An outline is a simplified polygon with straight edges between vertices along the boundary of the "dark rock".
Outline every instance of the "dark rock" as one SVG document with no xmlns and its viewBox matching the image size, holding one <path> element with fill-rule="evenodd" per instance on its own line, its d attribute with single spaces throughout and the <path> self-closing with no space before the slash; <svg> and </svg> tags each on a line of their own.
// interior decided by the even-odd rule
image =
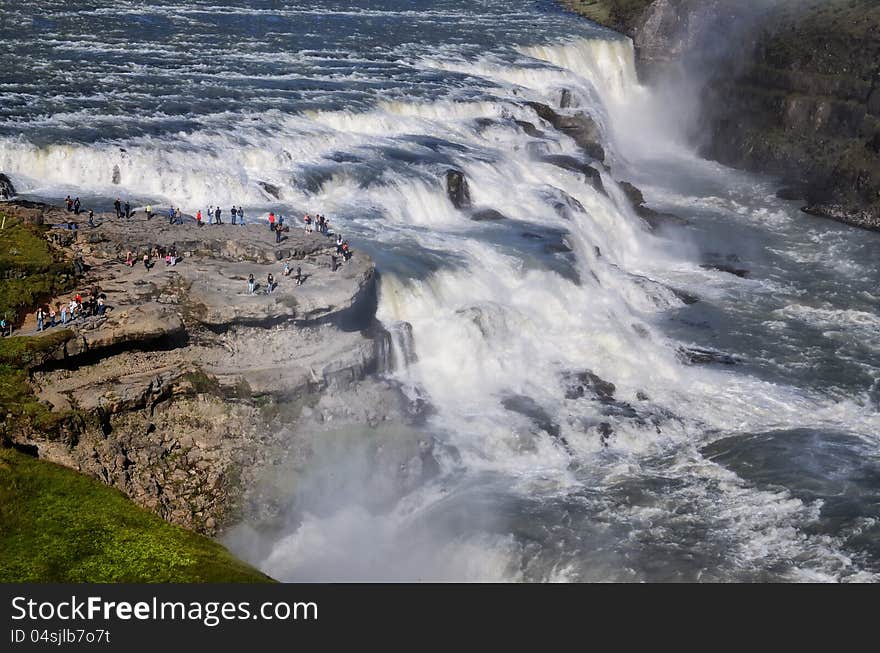
<svg viewBox="0 0 880 653">
<path fill-rule="evenodd" d="M 701 300 L 696 296 L 681 290 L 673 288 L 669 288 L 675 295 L 679 299 L 686 305 L 692 305 L 697 303 Z"/>
<path fill-rule="evenodd" d="M 16 190 L 12 182 L 7 175 L 0 173 L 0 199 L 8 199 L 16 195 Z"/>
<path fill-rule="evenodd" d="M 722 352 L 708 349 L 682 346 L 677 349 L 677 353 L 680 360 L 687 364 L 712 364 L 735 365 L 738 361 L 732 356 Z"/>
<path fill-rule="evenodd" d="M 568 89 L 564 89 L 561 91 L 560 104 L 560 108 L 565 109 L 575 106 L 572 92 Z"/>
<path fill-rule="evenodd" d="M 280 199 L 280 188 L 276 185 L 267 182 L 261 181 L 257 183 L 269 196 L 275 199 Z"/>
<path fill-rule="evenodd" d="M 597 429 L 599 433 L 602 446 L 607 447 L 609 444 L 610 439 L 614 432 L 613 428 L 610 423 L 606 422 L 602 422 L 598 425 Z"/>
<path fill-rule="evenodd" d="M 866 107 L 869 114 L 875 116 L 880 116 L 880 87 L 875 87 L 869 96 Z"/>
<path fill-rule="evenodd" d="M 495 209 L 487 208 L 485 209 L 477 209 L 472 212 L 470 218 L 475 221 L 495 221 L 508 219 L 501 213 Z"/>
<path fill-rule="evenodd" d="M 576 143 L 588 156 L 599 161 L 604 161 L 605 157 L 604 149 L 601 143 L 601 134 L 594 120 L 588 115 L 582 112 L 571 115 L 561 115 L 547 105 L 535 102 L 527 102 L 526 105 L 533 109 L 537 115 L 549 123 L 557 130 L 573 139 Z"/>
<path fill-rule="evenodd" d="M 616 386 L 612 383 L 604 380 L 599 377 L 590 370 L 572 374 L 567 380 L 568 384 L 565 394 L 566 399 L 577 399 L 585 397 L 588 392 L 603 402 L 613 402 L 616 390 Z"/>
<path fill-rule="evenodd" d="M 114 166 L 112 171 L 111 182 L 115 185 L 121 184 L 121 172 L 118 164 Z"/>
<path fill-rule="evenodd" d="M 875 231 L 880 231 L 880 205 L 862 208 L 835 204 L 815 204 L 802 208 L 803 212 L 814 216 L 826 218 L 864 229 Z"/>
<path fill-rule="evenodd" d="M 533 123 L 525 121 L 516 120 L 515 124 L 521 128 L 527 135 L 535 138 L 539 138 L 543 137 L 544 133 L 536 128 L 536 127 Z"/>
<path fill-rule="evenodd" d="M 531 398 L 523 395 L 510 395 L 502 400 L 502 406 L 506 409 L 527 417 L 534 422 L 537 427 L 555 438 L 559 438 L 560 434 L 560 428 L 545 410 Z"/>
<path fill-rule="evenodd" d="M 677 225 L 686 225 L 688 221 L 672 213 L 659 212 L 644 205 L 644 196 L 641 190 L 637 187 L 629 182 L 623 181 L 617 181 L 618 185 L 621 189 L 628 200 L 631 204 L 637 215 L 647 222 L 652 229 L 656 229 L 668 224 Z"/>
<path fill-rule="evenodd" d="M 734 275 L 741 278 L 746 278 L 750 276 L 750 271 L 746 269 L 733 267 L 733 266 L 722 263 L 707 263 L 700 266 L 702 269 L 719 271 Z"/>
<path fill-rule="evenodd" d="M 643 206 L 645 201 L 642 191 L 632 184 L 625 181 L 618 181 L 619 186 L 632 205 L 637 208 Z"/>
<path fill-rule="evenodd" d="M 467 209 L 471 207 L 471 200 L 467 181 L 463 172 L 453 169 L 449 169 L 446 173 L 446 181 L 447 195 L 454 206 L 458 209 Z"/>
<path fill-rule="evenodd" d="M 541 161 L 561 168 L 567 170 L 585 175 L 585 181 L 593 186 L 594 189 L 603 194 L 606 194 L 600 172 L 590 164 L 569 156 L 563 155 L 550 155 L 541 157 Z"/>
</svg>

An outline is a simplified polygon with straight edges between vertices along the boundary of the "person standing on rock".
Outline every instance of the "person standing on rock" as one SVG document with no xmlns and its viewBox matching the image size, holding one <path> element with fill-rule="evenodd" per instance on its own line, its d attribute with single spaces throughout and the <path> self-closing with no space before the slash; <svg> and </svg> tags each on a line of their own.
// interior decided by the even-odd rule
<svg viewBox="0 0 880 653">
<path fill-rule="evenodd" d="M 276 244 L 277 244 L 281 243 L 282 239 L 282 235 L 283 229 L 282 225 L 279 223 L 275 225 Z"/>
<path fill-rule="evenodd" d="M 170 207 L 168 211 L 169 223 L 170 226 L 174 223 L 175 213 L 174 208 Z"/>
<path fill-rule="evenodd" d="M 223 224 L 221 218 L 221 210 L 219 206 L 215 208 L 215 221 L 217 225 Z"/>
<path fill-rule="evenodd" d="M 88 225 L 93 228 L 95 229 L 96 225 L 94 222 L 94 211 L 90 208 L 88 215 Z"/>
<path fill-rule="evenodd" d="M 292 270 L 289 264 L 289 262 L 285 261 L 283 271 L 283 275 L 286 277 L 290 275 Z"/>
<path fill-rule="evenodd" d="M 42 332 L 44 329 L 44 312 L 42 307 L 38 308 L 36 313 L 37 331 Z"/>
<path fill-rule="evenodd" d="M 121 199 L 117 197 L 114 203 L 114 206 L 116 213 L 117 218 L 121 218 L 122 212 L 122 205 L 120 200 Z"/>
<path fill-rule="evenodd" d="M 270 272 L 267 277 L 267 293 L 271 294 L 272 293 L 274 292 L 274 288 L 275 284 L 273 275 Z"/>
<path fill-rule="evenodd" d="M 243 209 L 240 205 L 238 208 L 239 221 L 240 225 L 244 226 L 245 224 L 245 218 L 244 214 Z"/>
<path fill-rule="evenodd" d="M 237 208 L 233 205 L 230 211 L 231 217 L 231 224 L 234 225 L 236 224 Z"/>
<path fill-rule="evenodd" d="M 196 217 L 197 226 L 200 227 L 202 226 L 202 214 L 200 208 L 197 212 Z"/>
<path fill-rule="evenodd" d="M 247 281 L 248 285 L 248 293 L 252 296 L 255 292 L 255 279 L 253 273 L 250 273 Z"/>
<path fill-rule="evenodd" d="M 303 281 L 302 270 L 300 266 L 297 267 L 296 278 L 296 285 L 298 286 L 302 285 Z"/>
<path fill-rule="evenodd" d="M 131 207 L 129 202 L 127 201 L 126 200 L 125 207 L 125 215 L 126 219 L 130 219 L 132 215 Z"/>
<path fill-rule="evenodd" d="M 75 215 L 79 215 L 81 211 L 81 204 L 80 200 L 77 196 L 74 202 L 74 213 Z"/>
<path fill-rule="evenodd" d="M 304 216 L 305 230 L 306 234 L 310 234 L 312 231 L 312 220 L 311 215 L 307 214 Z"/>
<path fill-rule="evenodd" d="M 101 294 L 97 300 L 97 313 L 99 316 L 103 316 L 106 310 L 105 299 L 105 295 Z"/>
<path fill-rule="evenodd" d="M 68 313 L 67 304 L 61 306 L 60 311 L 61 320 L 62 326 L 66 325 L 68 321 Z"/>
<path fill-rule="evenodd" d="M 268 220 L 270 231 L 274 231 L 275 227 L 275 216 L 274 212 L 270 212 L 268 219 Z"/>
<path fill-rule="evenodd" d="M 151 220 L 152 216 L 152 205 L 148 204 L 145 209 L 146 217 L 148 221 Z"/>
</svg>

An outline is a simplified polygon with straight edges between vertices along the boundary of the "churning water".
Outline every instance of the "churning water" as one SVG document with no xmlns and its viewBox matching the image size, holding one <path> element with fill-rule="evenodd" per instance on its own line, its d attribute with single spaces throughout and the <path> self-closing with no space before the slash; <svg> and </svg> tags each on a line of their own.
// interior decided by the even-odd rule
<svg viewBox="0 0 880 653">
<path fill-rule="evenodd" d="M 40 2 L 4 2 L 0 39 L 0 168 L 29 196 L 59 198 L 69 193 L 109 204 L 117 194 L 190 208 L 241 203 L 251 217 L 272 208 L 291 215 L 321 211 L 378 261 L 381 281 L 378 317 L 395 337 L 395 379 L 433 406 L 423 432 L 438 441 L 440 475 L 380 510 L 350 491 L 316 509 L 297 512 L 289 529 L 255 550 L 238 541 L 236 551 L 284 580 L 876 580 L 880 571 L 880 303 L 879 236 L 800 215 L 797 204 L 775 199 L 773 182 L 701 160 L 682 143 L 673 108 L 637 84 L 631 43 L 543 2 L 503 0 L 271 2 Z M 547 156 L 585 157 L 573 141 L 540 119 L 528 101 L 594 116 L 607 154 L 603 193 Z M 450 167 L 465 172 L 475 210 L 492 209 L 507 219 L 476 222 L 447 199 L 443 176 Z M 638 184 L 651 206 L 689 220 L 652 232 L 627 203 L 618 180 Z M 725 353 L 737 364 L 689 365 L 679 352 L 682 346 Z M 559 108 L 564 88 L 575 107 Z M 744 279 L 718 268 L 748 269 Z"/>
</svg>

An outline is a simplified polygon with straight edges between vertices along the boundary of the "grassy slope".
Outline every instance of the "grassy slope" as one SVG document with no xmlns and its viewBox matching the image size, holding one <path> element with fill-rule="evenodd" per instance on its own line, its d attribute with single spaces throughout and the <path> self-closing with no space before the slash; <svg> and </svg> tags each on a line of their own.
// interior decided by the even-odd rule
<svg viewBox="0 0 880 653">
<path fill-rule="evenodd" d="M 164 521 L 155 515 L 133 504 L 120 492 L 63 467 L 31 458 L 10 449 L 0 449 L 0 582 L 271 582 L 269 578 L 235 558 L 224 548 L 211 540 Z"/>
<path fill-rule="evenodd" d="M 68 289 L 70 274 L 70 266 L 53 255 L 48 243 L 42 236 L 43 228 L 26 225 L 16 220 L 7 219 L 6 227 L 0 231 L 0 315 L 17 324 L 27 311 L 31 311 L 39 302 Z M 14 278 L 6 278 L 9 271 L 13 273 Z"/>
<path fill-rule="evenodd" d="M 129 501 L 122 493 L 68 469 L 2 447 L 3 435 L 22 429 L 33 429 L 52 434 L 71 414 L 54 413 L 39 402 L 28 382 L 28 369 L 41 361 L 41 353 L 52 350 L 71 336 L 69 330 L 54 329 L 41 336 L 0 338 L 0 582 L 267 582 L 272 580 L 235 558 L 220 545 L 207 538 L 168 523 Z M 38 230 L 9 223 L 0 233 L 0 268 L 27 271 L 28 278 L 21 280 L 0 279 L 0 310 L 33 310 L 33 304 L 57 286 L 56 262 Z"/>
</svg>

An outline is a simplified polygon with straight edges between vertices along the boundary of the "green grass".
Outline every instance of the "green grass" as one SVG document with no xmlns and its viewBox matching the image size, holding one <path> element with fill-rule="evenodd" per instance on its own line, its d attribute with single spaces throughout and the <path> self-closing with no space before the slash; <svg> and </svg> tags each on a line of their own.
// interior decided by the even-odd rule
<svg viewBox="0 0 880 653">
<path fill-rule="evenodd" d="M 74 334 L 69 330 L 63 329 L 39 336 L 29 337 L 10 337 L 0 339 L 0 419 L 0 444 L 6 435 L 17 429 L 35 429 L 49 436 L 55 434 L 64 423 L 78 416 L 70 412 L 64 413 L 55 413 L 39 402 L 28 382 L 28 369 L 42 362 L 46 353 L 55 349 Z"/>
<path fill-rule="evenodd" d="M 595 22 L 626 33 L 632 29 L 635 21 L 641 13 L 653 0 L 563 0 L 562 4 L 571 10 Z"/>
<path fill-rule="evenodd" d="M 7 218 L 6 226 L 0 232 L 0 315 L 16 324 L 38 304 L 70 289 L 74 281 L 71 266 L 54 253 L 43 235 L 45 228 L 29 225 Z"/>
<path fill-rule="evenodd" d="M 122 493 L 71 470 L 26 456 L 12 449 L 0 449 L 0 582 L 231 582 L 252 583 L 273 582 L 270 578 L 232 556 L 224 547 L 209 539 L 169 523 L 130 502 Z"/>
</svg>

